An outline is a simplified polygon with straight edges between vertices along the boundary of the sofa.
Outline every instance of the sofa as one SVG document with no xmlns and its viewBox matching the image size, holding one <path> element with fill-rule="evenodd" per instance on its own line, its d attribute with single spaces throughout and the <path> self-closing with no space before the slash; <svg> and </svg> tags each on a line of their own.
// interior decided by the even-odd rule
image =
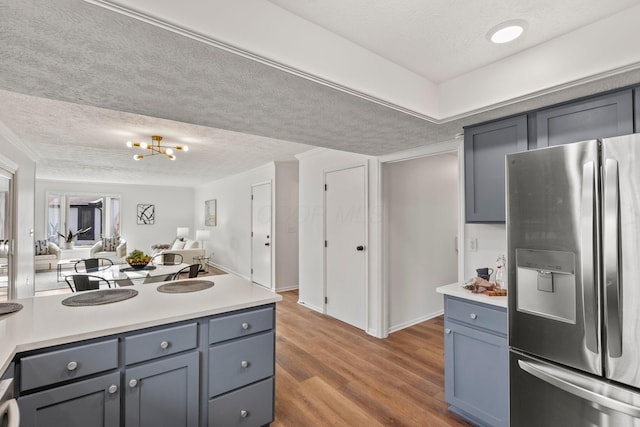
<svg viewBox="0 0 640 427">
<path fill-rule="evenodd" d="M 60 248 L 54 243 L 47 240 L 35 240 L 35 249 L 34 264 L 35 270 L 47 269 L 51 270 L 53 265 L 56 265 L 60 259 Z"/>
<path fill-rule="evenodd" d="M 126 240 L 116 237 L 104 237 L 95 243 L 90 249 L 89 258 L 106 258 L 110 259 L 116 263 L 121 263 L 127 254 Z"/>
<path fill-rule="evenodd" d="M 151 250 L 153 255 L 161 254 L 166 252 L 180 254 L 183 258 L 183 263 L 191 264 L 198 263 L 193 258 L 205 256 L 205 249 L 200 247 L 200 245 L 198 241 L 187 239 L 182 240 L 177 239 L 171 244 L 162 244 L 152 245 Z"/>
</svg>

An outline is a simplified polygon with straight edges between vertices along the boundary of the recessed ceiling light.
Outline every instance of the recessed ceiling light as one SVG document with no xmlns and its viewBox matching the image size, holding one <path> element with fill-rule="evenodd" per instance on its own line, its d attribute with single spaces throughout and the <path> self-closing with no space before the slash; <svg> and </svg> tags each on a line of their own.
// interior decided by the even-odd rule
<svg viewBox="0 0 640 427">
<path fill-rule="evenodd" d="M 522 35 L 527 26 L 526 20 L 510 20 L 497 25 L 490 30 L 487 34 L 487 39 L 494 43 L 499 44 L 510 42 L 516 39 Z"/>
</svg>

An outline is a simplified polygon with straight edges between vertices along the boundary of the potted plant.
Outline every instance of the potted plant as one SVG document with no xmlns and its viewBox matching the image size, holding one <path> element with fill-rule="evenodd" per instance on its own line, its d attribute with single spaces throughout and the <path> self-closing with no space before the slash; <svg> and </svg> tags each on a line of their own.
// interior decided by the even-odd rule
<svg viewBox="0 0 640 427">
<path fill-rule="evenodd" d="M 126 261 L 133 269 L 141 269 L 145 267 L 150 261 L 151 257 L 146 254 L 142 251 L 135 249 L 126 257 Z"/>
<path fill-rule="evenodd" d="M 87 227 L 87 228 L 79 230 L 74 233 L 70 230 L 69 231 L 67 235 L 58 232 L 58 235 L 64 239 L 64 243 L 63 247 L 66 249 L 73 249 L 73 239 L 77 237 L 78 235 L 83 234 L 91 230 L 93 228 L 91 227 Z"/>
</svg>

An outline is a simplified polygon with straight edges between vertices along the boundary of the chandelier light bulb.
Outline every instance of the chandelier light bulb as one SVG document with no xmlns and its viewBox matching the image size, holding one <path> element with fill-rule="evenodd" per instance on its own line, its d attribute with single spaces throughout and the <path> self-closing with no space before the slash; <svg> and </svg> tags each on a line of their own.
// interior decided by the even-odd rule
<svg viewBox="0 0 640 427">
<path fill-rule="evenodd" d="M 180 150 L 188 151 L 188 147 L 180 145 L 166 146 L 162 145 L 163 136 L 153 135 L 151 137 L 152 142 L 150 144 L 146 142 L 127 141 L 126 145 L 131 148 L 136 147 L 150 150 L 145 154 L 137 154 L 133 156 L 136 161 L 143 159 L 144 157 L 158 155 L 163 155 L 172 160 L 176 160 L 175 151 Z"/>
</svg>

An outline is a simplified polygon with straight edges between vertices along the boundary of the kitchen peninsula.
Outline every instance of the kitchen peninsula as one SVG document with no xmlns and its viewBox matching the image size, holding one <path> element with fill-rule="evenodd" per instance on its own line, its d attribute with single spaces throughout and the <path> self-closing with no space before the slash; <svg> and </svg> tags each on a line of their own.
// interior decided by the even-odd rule
<svg viewBox="0 0 640 427">
<path fill-rule="evenodd" d="M 508 426 L 508 354 L 507 331 L 507 297 L 476 294 L 466 289 L 459 283 L 455 283 L 437 288 L 438 293 L 444 294 L 445 393 L 445 399 L 450 405 L 449 410 L 480 426 Z"/>
<path fill-rule="evenodd" d="M 15 360 L 15 381 L 23 426 L 41 426 L 35 421 L 40 410 L 84 420 L 99 420 L 104 426 L 119 426 L 122 417 L 127 425 L 142 425 L 142 419 L 157 420 L 155 425 L 216 426 L 255 421 L 259 426 L 273 421 L 275 358 L 275 305 L 282 297 L 232 274 L 211 277 L 215 285 L 209 289 L 186 293 L 160 293 L 156 289 L 160 284 L 134 286 L 138 296 L 111 304 L 70 308 L 61 303 L 69 294 L 14 300 L 24 306 L 21 311 L 0 317 L 0 374 Z M 57 425 L 48 418 L 45 425 Z M 182 418 L 179 424 L 174 424 L 176 417 Z"/>
</svg>

